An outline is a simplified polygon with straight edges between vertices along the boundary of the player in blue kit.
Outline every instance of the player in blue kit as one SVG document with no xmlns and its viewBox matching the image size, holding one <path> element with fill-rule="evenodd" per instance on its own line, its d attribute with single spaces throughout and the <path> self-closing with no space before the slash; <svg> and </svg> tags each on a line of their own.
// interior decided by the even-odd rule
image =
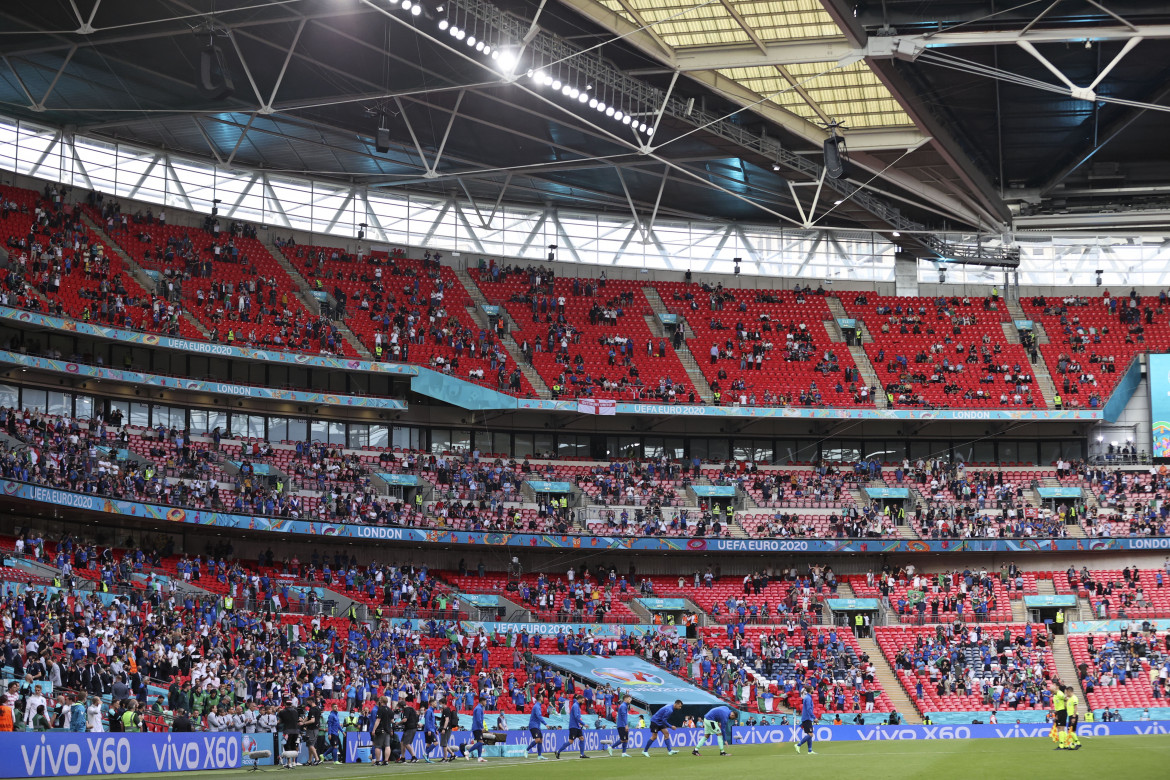
<svg viewBox="0 0 1170 780">
<path fill-rule="evenodd" d="M 795 744 L 796 753 L 800 753 L 801 745 L 808 743 L 808 755 L 814 755 L 813 746 L 814 725 L 816 719 L 814 701 L 810 687 L 805 687 L 802 697 L 801 710 L 801 728 L 804 732 L 804 736 Z"/>
<path fill-rule="evenodd" d="M 670 741 L 670 733 L 673 727 L 668 720 L 676 710 L 681 710 L 683 705 L 680 699 L 671 704 L 665 705 L 655 712 L 651 719 L 650 725 L 651 737 L 642 753 L 643 757 L 649 757 L 649 749 L 659 735 L 663 735 L 668 755 L 674 755 L 678 752 L 672 748 Z"/>
<path fill-rule="evenodd" d="M 729 722 L 737 719 L 737 713 L 726 706 L 718 706 L 710 710 L 704 717 L 704 735 L 701 744 L 706 745 L 711 737 L 716 737 L 720 750 L 720 756 L 730 755 L 725 751 L 725 734 L 730 735 Z M 700 752 L 697 746 L 692 751 L 693 756 L 701 756 Z"/>
<path fill-rule="evenodd" d="M 632 698 L 628 693 L 622 697 L 622 700 L 617 709 L 616 720 L 615 719 L 618 738 L 622 750 L 621 757 L 631 757 L 627 752 L 629 737 L 628 723 L 629 719 L 629 709 Z M 607 746 L 608 755 L 613 755 L 613 746 L 612 743 Z"/>
<path fill-rule="evenodd" d="M 433 702 L 429 702 L 424 714 L 424 761 L 431 764 L 430 754 L 437 745 L 438 741 L 436 714 Z"/>
<path fill-rule="evenodd" d="M 566 750 L 575 742 L 579 742 L 580 758 L 585 759 L 590 757 L 585 754 L 585 743 L 583 731 L 583 723 L 581 713 L 581 705 L 584 700 L 583 695 L 577 695 L 574 699 L 570 708 L 568 728 L 569 740 L 555 752 L 555 757 L 559 759 L 562 751 Z"/>
<path fill-rule="evenodd" d="M 535 700 L 532 706 L 528 727 L 532 740 L 527 749 L 527 753 L 529 756 L 535 746 L 539 760 L 548 760 L 543 755 L 543 746 L 542 727 L 547 725 L 542 713 L 542 706 L 539 700 Z"/>
<path fill-rule="evenodd" d="M 476 704 L 473 710 L 471 729 L 474 742 L 469 748 L 466 744 L 460 744 L 460 752 L 469 762 L 473 752 L 477 753 L 479 763 L 487 763 L 483 755 L 484 708 L 481 699 L 476 698 Z"/>
</svg>

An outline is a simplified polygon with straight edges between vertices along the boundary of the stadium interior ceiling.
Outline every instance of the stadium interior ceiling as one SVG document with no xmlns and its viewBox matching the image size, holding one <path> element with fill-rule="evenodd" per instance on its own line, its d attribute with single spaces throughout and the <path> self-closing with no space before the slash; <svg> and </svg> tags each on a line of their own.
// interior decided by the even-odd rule
<svg viewBox="0 0 1170 780">
<path fill-rule="evenodd" d="M 1164 223 L 1170 187 L 1170 161 L 1156 151 L 1168 128 L 1170 5 L 1150 2 L 912 2 L 900 0 L 700 0 L 682 3 L 657 0 L 426 0 L 419 4 L 386 0 L 163 0 L 49 0 L 0 8 L 0 110 L 11 117 L 54 125 L 69 133 L 144 145 L 208 162 L 399 192 L 467 198 L 486 213 L 501 201 L 625 214 L 650 223 L 656 218 L 710 219 L 908 235 L 955 231 L 1003 245 L 1015 231 L 1089 229 L 1101 234 Z M 853 174 L 848 181 L 824 177 L 823 143 L 833 122 L 840 122 Z M 213 45 L 211 82 L 221 62 L 232 83 L 231 93 L 200 82 L 203 51 Z M 907 248 L 928 258 L 940 250 L 921 241 Z M 376 151 L 378 126 L 387 129 L 388 152 Z M 614 114 L 589 108 L 595 100 Z"/>
</svg>

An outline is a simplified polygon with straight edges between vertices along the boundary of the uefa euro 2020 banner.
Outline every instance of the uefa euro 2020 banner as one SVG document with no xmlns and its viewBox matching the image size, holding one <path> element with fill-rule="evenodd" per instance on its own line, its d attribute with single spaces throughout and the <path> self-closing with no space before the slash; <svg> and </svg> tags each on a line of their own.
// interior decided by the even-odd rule
<svg viewBox="0 0 1170 780">
<path fill-rule="evenodd" d="M 238 769 L 252 764 L 245 754 L 255 750 L 273 750 L 272 734 L 214 733 L 127 733 L 19 732 L 0 735 L 0 747 L 6 758 L 0 764 L 0 778 L 62 777 L 225 769 Z M 260 760 L 259 765 L 273 765 L 272 757 Z"/>
</svg>

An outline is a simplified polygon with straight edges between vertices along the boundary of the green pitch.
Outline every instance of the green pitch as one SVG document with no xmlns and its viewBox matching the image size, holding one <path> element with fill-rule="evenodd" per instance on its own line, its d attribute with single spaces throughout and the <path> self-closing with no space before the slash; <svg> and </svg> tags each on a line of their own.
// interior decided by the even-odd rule
<svg viewBox="0 0 1170 780">
<path fill-rule="evenodd" d="M 669 757 L 663 749 L 653 749 L 649 760 L 636 751 L 627 760 L 598 751 L 585 761 L 574 752 L 559 760 L 491 759 L 485 764 L 462 761 L 445 764 L 418 764 L 377 767 L 365 764 L 300 767 L 289 770 L 269 766 L 259 773 L 305 780 L 376 780 L 389 777 L 410 777 L 422 780 L 430 774 L 446 779 L 527 780 L 710 780 L 714 777 L 747 778 L 797 777 L 801 780 L 885 780 L 937 780 L 941 777 L 996 780 L 1015 778 L 1123 778 L 1129 780 L 1170 777 L 1170 735 L 1084 738 L 1084 747 L 1076 752 L 1054 750 L 1049 739 L 991 739 L 906 742 L 864 742 L 816 743 L 817 755 L 796 754 L 791 745 L 729 746 L 730 757 L 719 757 L 717 747 L 705 749 L 697 759 L 687 750 Z M 242 769 L 195 773 L 145 774 L 126 776 L 131 780 L 242 780 L 249 773 Z"/>
</svg>

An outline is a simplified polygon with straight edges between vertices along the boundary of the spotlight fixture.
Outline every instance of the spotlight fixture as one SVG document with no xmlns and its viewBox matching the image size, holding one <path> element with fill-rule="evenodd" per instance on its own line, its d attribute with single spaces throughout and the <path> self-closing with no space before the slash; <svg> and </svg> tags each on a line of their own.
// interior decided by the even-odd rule
<svg viewBox="0 0 1170 780">
<path fill-rule="evenodd" d="M 576 96 L 577 100 L 582 104 L 586 103 L 589 99 L 588 93 L 583 92 L 579 92 Z"/>
<path fill-rule="evenodd" d="M 607 107 L 600 99 L 595 107 L 598 111 L 603 113 L 607 111 Z M 612 111 L 612 109 L 609 110 Z"/>
<path fill-rule="evenodd" d="M 605 109 L 605 115 L 612 118 L 615 114 L 615 109 L 611 106 Z"/>
<path fill-rule="evenodd" d="M 591 98 L 588 100 L 588 104 L 590 108 L 596 108 L 598 104 L 598 102 L 595 98 Z"/>
<path fill-rule="evenodd" d="M 560 91 L 562 86 L 562 82 L 558 79 L 553 79 L 551 83 L 552 88 L 556 91 Z"/>
<path fill-rule="evenodd" d="M 403 10 L 409 11 L 413 8 L 413 3 L 409 0 L 402 0 L 400 5 Z"/>
<path fill-rule="evenodd" d="M 495 50 L 492 57 L 497 59 L 500 68 L 507 72 L 512 72 L 518 63 L 517 55 L 513 52 L 508 50 L 501 51 Z"/>
<path fill-rule="evenodd" d="M 413 16 L 417 16 L 421 15 L 422 11 L 422 7 L 416 3 L 411 9 L 411 13 Z"/>
<path fill-rule="evenodd" d="M 448 20 L 443 19 L 438 22 L 438 28 L 442 31 L 448 30 L 449 24 Z"/>
<path fill-rule="evenodd" d="M 613 115 L 615 120 L 621 121 L 624 115 L 622 111 L 618 110 L 616 111 L 615 111 Z"/>
<path fill-rule="evenodd" d="M 473 35 L 467 37 L 466 40 L 467 46 L 474 47 L 476 43 L 476 39 Z"/>
<path fill-rule="evenodd" d="M 482 41 L 478 42 L 477 42 L 475 47 L 477 51 L 478 51 L 482 52 L 484 49 L 484 45 Z"/>
</svg>

